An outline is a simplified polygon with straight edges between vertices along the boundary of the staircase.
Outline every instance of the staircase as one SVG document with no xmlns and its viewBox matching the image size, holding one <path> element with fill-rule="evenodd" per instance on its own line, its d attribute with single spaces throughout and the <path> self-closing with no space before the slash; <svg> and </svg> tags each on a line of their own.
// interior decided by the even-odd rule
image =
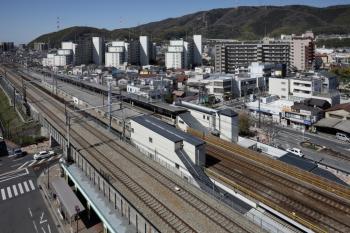
<svg viewBox="0 0 350 233">
<path fill-rule="evenodd" d="M 210 179 L 200 167 L 193 163 L 193 162 L 188 155 L 183 149 L 179 149 L 175 151 L 177 152 L 176 153 L 187 169 L 192 176 L 196 181 L 201 181 L 198 183 L 201 187 L 204 184 L 210 187 L 214 185 Z"/>
</svg>

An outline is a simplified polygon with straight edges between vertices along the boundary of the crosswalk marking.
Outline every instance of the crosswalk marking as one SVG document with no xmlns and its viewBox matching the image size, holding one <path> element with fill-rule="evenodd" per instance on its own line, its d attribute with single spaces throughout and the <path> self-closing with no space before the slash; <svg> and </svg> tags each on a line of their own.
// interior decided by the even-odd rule
<svg viewBox="0 0 350 233">
<path fill-rule="evenodd" d="M 28 185 L 26 181 L 23 182 L 26 192 L 29 192 L 30 191 Z"/>
<path fill-rule="evenodd" d="M 4 189 L 1 189 L 1 193 L 3 201 L 4 200 L 6 200 L 6 196 L 5 191 Z"/>
<path fill-rule="evenodd" d="M 34 183 L 30 178 L 29 180 L 21 182 L 20 182 L 16 184 L 1 188 L 1 192 L 0 201 L 5 201 L 5 200 L 13 198 L 26 193 L 29 192 L 34 191 L 36 188 Z"/>
<path fill-rule="evenodd" d="M 32 190 L 35 190 L 35 187 L 32 181 L 33 180 L 29 180 L 29 183 Z"/>
<path fill-rule="evenodd" d="M 12 185 L 13 191 L 15 196 L 18 196 L 17 188 L 16 185 Z"/>
<path fill-rule="evenodd" d="M 20 170 L 26 167 L 30 167 L 40 164 L 44 164 L 42 163 L 49 162 L 60 158 L 63 156 L 60 154 L 57 155 L 49 157 L 51 158 L 46 158 L 39 160 L 33 160 L 35 159 L 26 162 L 16 169 Z"/>
<path fill-rule="evenodd" d="M 24 192 L 22 186 L 22 184 L 20 182 L 18 185 L 20 193 L 21 194 L 25 193 Z"/>
<path fill-rule="evenodd" d="M 12 194 L 10 186 L 8 188 L 7 186 L 7 191 L 9 199 L 10 198 L 12 198 Z"/>
</svg>

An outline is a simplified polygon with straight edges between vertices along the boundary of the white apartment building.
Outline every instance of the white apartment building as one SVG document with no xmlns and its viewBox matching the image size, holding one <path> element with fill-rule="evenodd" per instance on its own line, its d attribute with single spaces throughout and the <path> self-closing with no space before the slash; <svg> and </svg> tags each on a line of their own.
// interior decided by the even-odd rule
<svg viewBox="0 0 350 233">
<path fill-rule="evenodd" d="M 276 95 L 283 99 L 289 99 L 293 98 L 294 99 L 298 98 L 303 99 L 312 97 L 315 92 L 320 93 L 322 89 L 322 79 L 317 79 L 302 77 L 294 77 L 282 78 L 274 77 L 270 79 L 269 95 Z"/>
<path fill-rule="evenodd" d="M 201 80 L 201 83 L 205 83 L 208 94 L 213 95 L 214 95 L 216 99 L 220 99 L 222 100 L 225 95 L 233 95 L 234 91 L 235 80 L 233 75 L 217 74 L 212 74 L 209 78 Z"/>
<path fill-rule="evenodd" d="M 269 94 L 279 96 L 279 98 L 286 100 L 299 101 L 303 100 L 307 98 L 321 99 L 326 100 L 332 105 L 340 103 L 340 97 L 339 93 L 336 88 L 336 82 L 332 76 L 324 76 L 316 74 L 305 74 L 307 75 L 302 75 L 283 78 L 279 77 L 269 77 Z"/>
<path fill-rule="evenodd" d="M 71 55 L 55 55 L 53 61 L 53 66 L 57 67 L 66 66 L 72 64 L 72 62 L 73 60 Z"/>
<path fill-rule="evenodd" d="M 123 42 L 125 41 L 114 41 L 110 43 L 109 43 L 105 46 L 107 47 L 107 51 L 105 54 L 105 66 L 108 67 L 112 67 L 121 68 L 125 67 L 128 61 L 128 45 L 130 44 Z"/>
<path fill-rule="evenodd" d="M 54 66 L 54 58 L 55 54 L 52 53 L 48 53 L 46 58 L 43 58 L 42 61 L 42 65 L 45 67 L 50 67 Z"/>
<path fill-rule="evenodd" d="M 166 53 L 165 54 L 165 64 L 167 69 L 183 69 L 187 68 L 188 64 L 187 65 L 188 59 L 188 43 L 182 40 L 182 39 L 180 40 L 171 40 Z"/>
<path fill-rule="evenodd" d="M 103 43 L 103 39 L 100 37 L 92 37 L 92 45 L 93 43 L 92 53 L 93 63 L 97 65 L 102 65 L 103 63 L 104 49 Z"/>
<path fill-rule="evenodd" d="M 149 37 L 147 36 L 141 36 L 139 37 L 140 47 L 140 65 L 142 66 L 149 65 L 150 59 L 150 44 Z"/>
<path fill-rule="evenodd" d="M 202 35 L 194 35 L 193 38 L 193 65 L 196 66 L 201 66 L 202 64 Z"/>
</svg>

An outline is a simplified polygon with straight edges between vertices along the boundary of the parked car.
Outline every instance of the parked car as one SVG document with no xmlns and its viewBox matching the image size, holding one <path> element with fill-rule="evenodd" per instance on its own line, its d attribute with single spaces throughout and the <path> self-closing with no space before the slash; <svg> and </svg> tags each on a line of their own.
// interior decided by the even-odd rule
<svg viewBox="0 0 350 233">
<path fill-rule="evenodd" d="M 346 142 L 350 142 L 350 138 L 346 135 L 342 133 L 336 133 L 336 139 L 341 140 Z"/>
<path fill-rule="evenodd" d="M 20 149 L 22 148 L 16 148 L 18 149 L 14 149 L 13 154 L 15 158 L 18 158 L 23 156 L 26 154 Z"/>
<path fill-rule="evenodd" d="M 286 151 L 294 154 L 300 156 L 298 157 L 303 157 L 304 156 L 301 150 L 297 148 L 288 148 Z"/>
<path fill-rule="evenodd" d="M 34 160 L 38 160 L 46 158 L 48 158 L 54 155 L 56 153 L 53 151 L 40 151 L 39 153 L 35 154 L 34 154 L 33 158 Z"/>
</svg>

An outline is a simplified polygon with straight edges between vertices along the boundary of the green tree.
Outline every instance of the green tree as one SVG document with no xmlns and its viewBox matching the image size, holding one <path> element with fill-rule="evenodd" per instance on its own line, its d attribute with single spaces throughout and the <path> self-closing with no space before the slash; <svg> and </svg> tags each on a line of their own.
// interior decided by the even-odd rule
<svg viewBox="0 0 350 233">
<path fill-rule="evenodd" d="M 250 135 L 250 122 L 249 115 L 245 113 L 241 113 L 239 116 L 239 135 L 244 136 Z"/>
</svg>

